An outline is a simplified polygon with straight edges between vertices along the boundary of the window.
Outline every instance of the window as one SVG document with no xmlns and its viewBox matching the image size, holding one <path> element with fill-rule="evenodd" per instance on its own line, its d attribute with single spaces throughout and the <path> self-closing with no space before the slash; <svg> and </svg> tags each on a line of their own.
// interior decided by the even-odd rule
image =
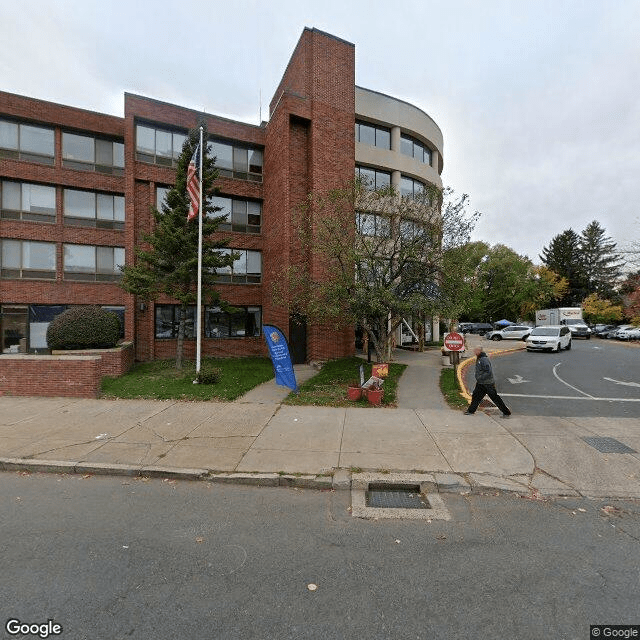
<svg viewBox="0 0 640 640">
<path fill-rule="evenodd" d="M 356 141 L 366 144 L 389 150 L 391 148 L 390 129 L 368 123 L 356 121 L 355 128 Z"/>
<path fill-rule="evenodd" d="M 10 219 L 40 222 L 55 222 L 56 212 L 56 194 L 55 187 L 26 183 L 3 181 L 0 184 L 0 217 Z"/>
<path fill-rule="evenodd" d="M 377 190 L 390 187 L 391 183 L 391 173 L 389 172 L 373 169 L 361 166 L 356 166 L 355 174 L 362 182 L 365 188 L 373 190 Z"/>
<path fill-rule="evenodd" d="M 224 267 L 219 269 L 217 273 L 217 281 L 223 283 L 261 283 L 261 252 L 257 251 L 240 249 L 221 249 L 220 253 L 227 255 L 232 253 L 240 255 L 234 262 L 232 267 Z"/>
<path fill-rule="evenodd" d="M 62 150 L 63 166 L 74 169 L 92 171 L 117 175 L 124 175 L 124 143 L 95 138 L 91 136 L 62 132 Z"/>
<path fill-rule="evenodd" d="M 0 157 L 17 159 L 53 165 L 55 148 L 54 137 L 54 129 L 23 124 L 0 119 Z"/>
<path fill-rule="evenodd" d="M 116 281 L 122 276 L 119 267 L 125 265 L 125 249 L 120 247 L 101 247 L 89 245 L 63 244 L 64 262 L 64 276 L 66 280 L 89 281 Z"/>
<path fill-rule="evenodd" d="M 155 339 L 173 339 L 178 337 L 180 310 L 180 305 L 161 305 L 155 304 Z M 186 310 L 185 327 L 185 338 L 190 339 L 195 338 L 195 306 L 188 306 Z"/>
<path fill-rule="evenodd" d="M 64 189 L 63 203 L 65 222 L 77 226 L 87 226 L 120 230 L 124 229 L 125 209 L 124 196 L 121 196 L 69 189 Z"/>
<path fill-rule="evenodd" d="M 43 279 L 56 279 L 56 243 L 3 239 L 1 243 L 1 255 L 0 264 L 2 278 Z"/>
<path fill-rule="evenodd" d="M 171 188 L 169 187 L 156 187 L 156 208 L 160 211 L 162 211 L 162 207 L 165 202 L 167 195 Z"/>
<path fill-rule="evenodd" d="M 20 342 L 26 340 L 28 335 L 28 305 L 10 305 L 5 304 L 0 306 L 0 353 L 18 353 L 21 349 L 25 351 Z"/>
<path fill-rule="evenodd" d="M 404 175 L 402 175 L 401 180 L 400 193 L 402 197 L 415 198 L 419 198 L 425 196 L 425 187 L 424 183 Z"/>
<path fill-rule="evenodd" d="M 255 233 L 260 233 L 261 225 L 262 206 L 261 202 L 235 198 L 214 196 L 211 200 L 213 205 L 220 208 L 220 211 L 215 211 L 214 216 L 225 216 L 227 221 L 220 223 L 219 230 Z"/>
<path fill-rule="evenodd" d="M 372 213 L 356 212 L 356 225 L 359 233 L 366 236 L 373 236 L 388 237 L 390 234 L 390 228 L 389 219 L 381 215 Z"/>
<path fill-rule="evenodd" d="M 422 163 L 430 165 L 431 163 L 431 150 L 425 145 L 414 138 L 406 134 L 401 134 L 401 153 L 410 157 L 412 157 Z"/>
<path fill-rule="evenodd" d="M 215 157 L 216 161 L 215 165 L 221 176 L 254 181 L 262 181 L 263 165 L 263 154 L 262 150 L 236 143 L 225 142 L 216 140 L 213 140 L 208 143 L 208 152 L 211 157 Z"/>
<path fill-rule="evenodd" d="M 136 160 L 171 167 L 176 167 L 179 158 L 181 154 L 183 145 L 187 137 L 184 133 L 161 129 L 150 126 L 136 125 Z"/>
<path fill-rule="evenodd" d="M 205 307 L 205 319 L 204 323 L 205 337 L 214 339 L 225 338 L 259 337 L 261 334 L 261 307 L 253 307 L 235 307 L 235 310 L 231 312 L 224 312 L 218 307 Z"/>
</svg>

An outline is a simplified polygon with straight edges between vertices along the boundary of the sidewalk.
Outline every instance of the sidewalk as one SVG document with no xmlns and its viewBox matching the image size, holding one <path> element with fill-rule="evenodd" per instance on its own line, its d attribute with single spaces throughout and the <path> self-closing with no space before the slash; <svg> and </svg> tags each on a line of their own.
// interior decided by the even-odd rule
<svg viewBox="0 0 640 640">
<path fill-rule="evenodd" d="M 437 386 L 441 367 L 440 351 L 418 353 L 398 351 L 396 360 L 409 365 L 399 384 L 397 409 L 304 407 L 280 405 L 287 392 L 269 381 L 232 403 L 0 397 L 0 470 L 24 469 L 84 473 L 115 473 L 216 479 L 226 481 L 332 487 L 332 473 L 336 484 L 348 485 L 348 472 L 358 470 L 430 473 L 441 490 L 476 490 L 489 487 L 536 495 L 580 495 L 610 497 L 640 497 L 640 454 L 602 454 L 581 438 L 587 436 L 613 437 L 640 452 L 640 421 L 633 419 L 515 417 L 505 422 L 489 410 L 469 417 L 446 407 Z M 313 375 L 312 367 L 296 367 L 301 378 Z"/>
</svg>

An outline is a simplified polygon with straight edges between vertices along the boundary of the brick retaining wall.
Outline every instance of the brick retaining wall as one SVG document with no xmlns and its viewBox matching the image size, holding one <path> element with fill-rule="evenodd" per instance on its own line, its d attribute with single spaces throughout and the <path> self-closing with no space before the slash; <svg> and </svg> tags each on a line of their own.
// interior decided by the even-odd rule
<svg viewBox="0 0 640 640">
<path fill-rule="evenodd" d="M 0 395 L 31 396 L 97 398 L 100 390 L 100 383 L 103 376 L 120 376 L 127 372 L 133 364 L 133 343 L 127 343 L 115 349 L 57 352 L 53 355 L 0 354 Z"/>
</svg>

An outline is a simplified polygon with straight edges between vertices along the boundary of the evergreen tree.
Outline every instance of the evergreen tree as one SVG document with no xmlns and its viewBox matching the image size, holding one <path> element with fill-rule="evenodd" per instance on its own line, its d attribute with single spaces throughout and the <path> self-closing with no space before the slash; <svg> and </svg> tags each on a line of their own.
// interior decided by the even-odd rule
<svg viewBox="0 0 640 640">
<path fill-rule="evenodd" d="M 581 233 L 579 246 L 581 263 L 584 280 L 584 293 L 583 298 L 595 293 L 602 298 L 610 298 L 614 292 L 616 281 L 622 274 L 620 256 L 616 252 L 616 243 L 605 235 L 605 231 L 597 221 L 592 221 Z"/>
<path fill-rule="evenodd" d="M 566 293 L 562 298 L 555 301 L 558 306 L 575 306 L 579 305 L 584 296 L 585 284 L 585 278 L 581 256 L 580 236 L 571 228 L 555 236 L 551 241 L 548 247 L 544 247 L 539 257 L 544 265 L 560 277 L 567 279 L 568 285 Z"/>
<path fill-rule="evenodd" d="M 187 221 L 190 201 L 187 191 L 187 173 L 189 164 L 199 141 L 199 130 L 192 130 L 184 143 L 177 167 L 175 186 L 168 191 L 160 210 L 152 206 L 155 226 L 151 233 L 142 233 L 143 246 L 136 247 L 135 264 L 124 266 L 121 288 L 146 300 L 154 300 L 162 294 L 174 299 L 180 304 L 177 347 L 176 352 L 176 368 L 181 370 L 187 308 L 197 302 L 198 224 L 198 219 Z M 212 205 L 210 197 L 215 193 L 214 182 L 218 174 L 214 167 L 215 159 L 208 156 L 206 143 L 207 133 L 205 128 L 203 135 L 205 143 L 203 151 L 202 183 L 203 201 L 200 213 L 203 217 L 202 270 L 202 289 L 203 301 L 225 307 L 214 287 L 216 279 L 216 270 L 231 265 L 237 254 L 221 251 L 227 241 L 211 238 L 224 217 L 214 215 L 220 209 Z"/>
</svg>

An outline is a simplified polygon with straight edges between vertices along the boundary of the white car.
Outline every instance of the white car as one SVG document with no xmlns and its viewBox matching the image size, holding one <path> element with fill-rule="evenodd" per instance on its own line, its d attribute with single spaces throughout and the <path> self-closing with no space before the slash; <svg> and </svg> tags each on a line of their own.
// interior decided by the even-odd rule
<svg viewBox="0 0 640 640">
<path fill-rule="evenodd" d="M 485 337 L 492 340 L 497 341 L 504 339 L 524 340 L 529 335 L 532 330 L 532 327 L 521 325 L 510 325 L 501 329 L 488 332 Z"/>
<path fill-rule="evenodd" d="M 619 335 L 616 333 L 616 338 L 623 340 L 636 340 L 640 339 L 640 327 L 635 326 L 631 326 L 627 328 L 619 331 Z"/>
<path fill-rule="evenodd" d="M 631 330 L 635 329 L 634 325 L 629 324 L 625 325 L 622 325 L 617 328 L 613 335 L 614 338 L 620 340 L 627 340 L 628 338 L 626 334 Z"/>
<path fill-rule="evenodd" d="M 558 352 L 563 349 L 570 350 L 571 348 L 572 338 L 570 330 L 567 326 L 541 326 L 533 329 L 526 340 L 526 347 L 527 351 L 539 351 L 546 350 Z"/>
</svg>

